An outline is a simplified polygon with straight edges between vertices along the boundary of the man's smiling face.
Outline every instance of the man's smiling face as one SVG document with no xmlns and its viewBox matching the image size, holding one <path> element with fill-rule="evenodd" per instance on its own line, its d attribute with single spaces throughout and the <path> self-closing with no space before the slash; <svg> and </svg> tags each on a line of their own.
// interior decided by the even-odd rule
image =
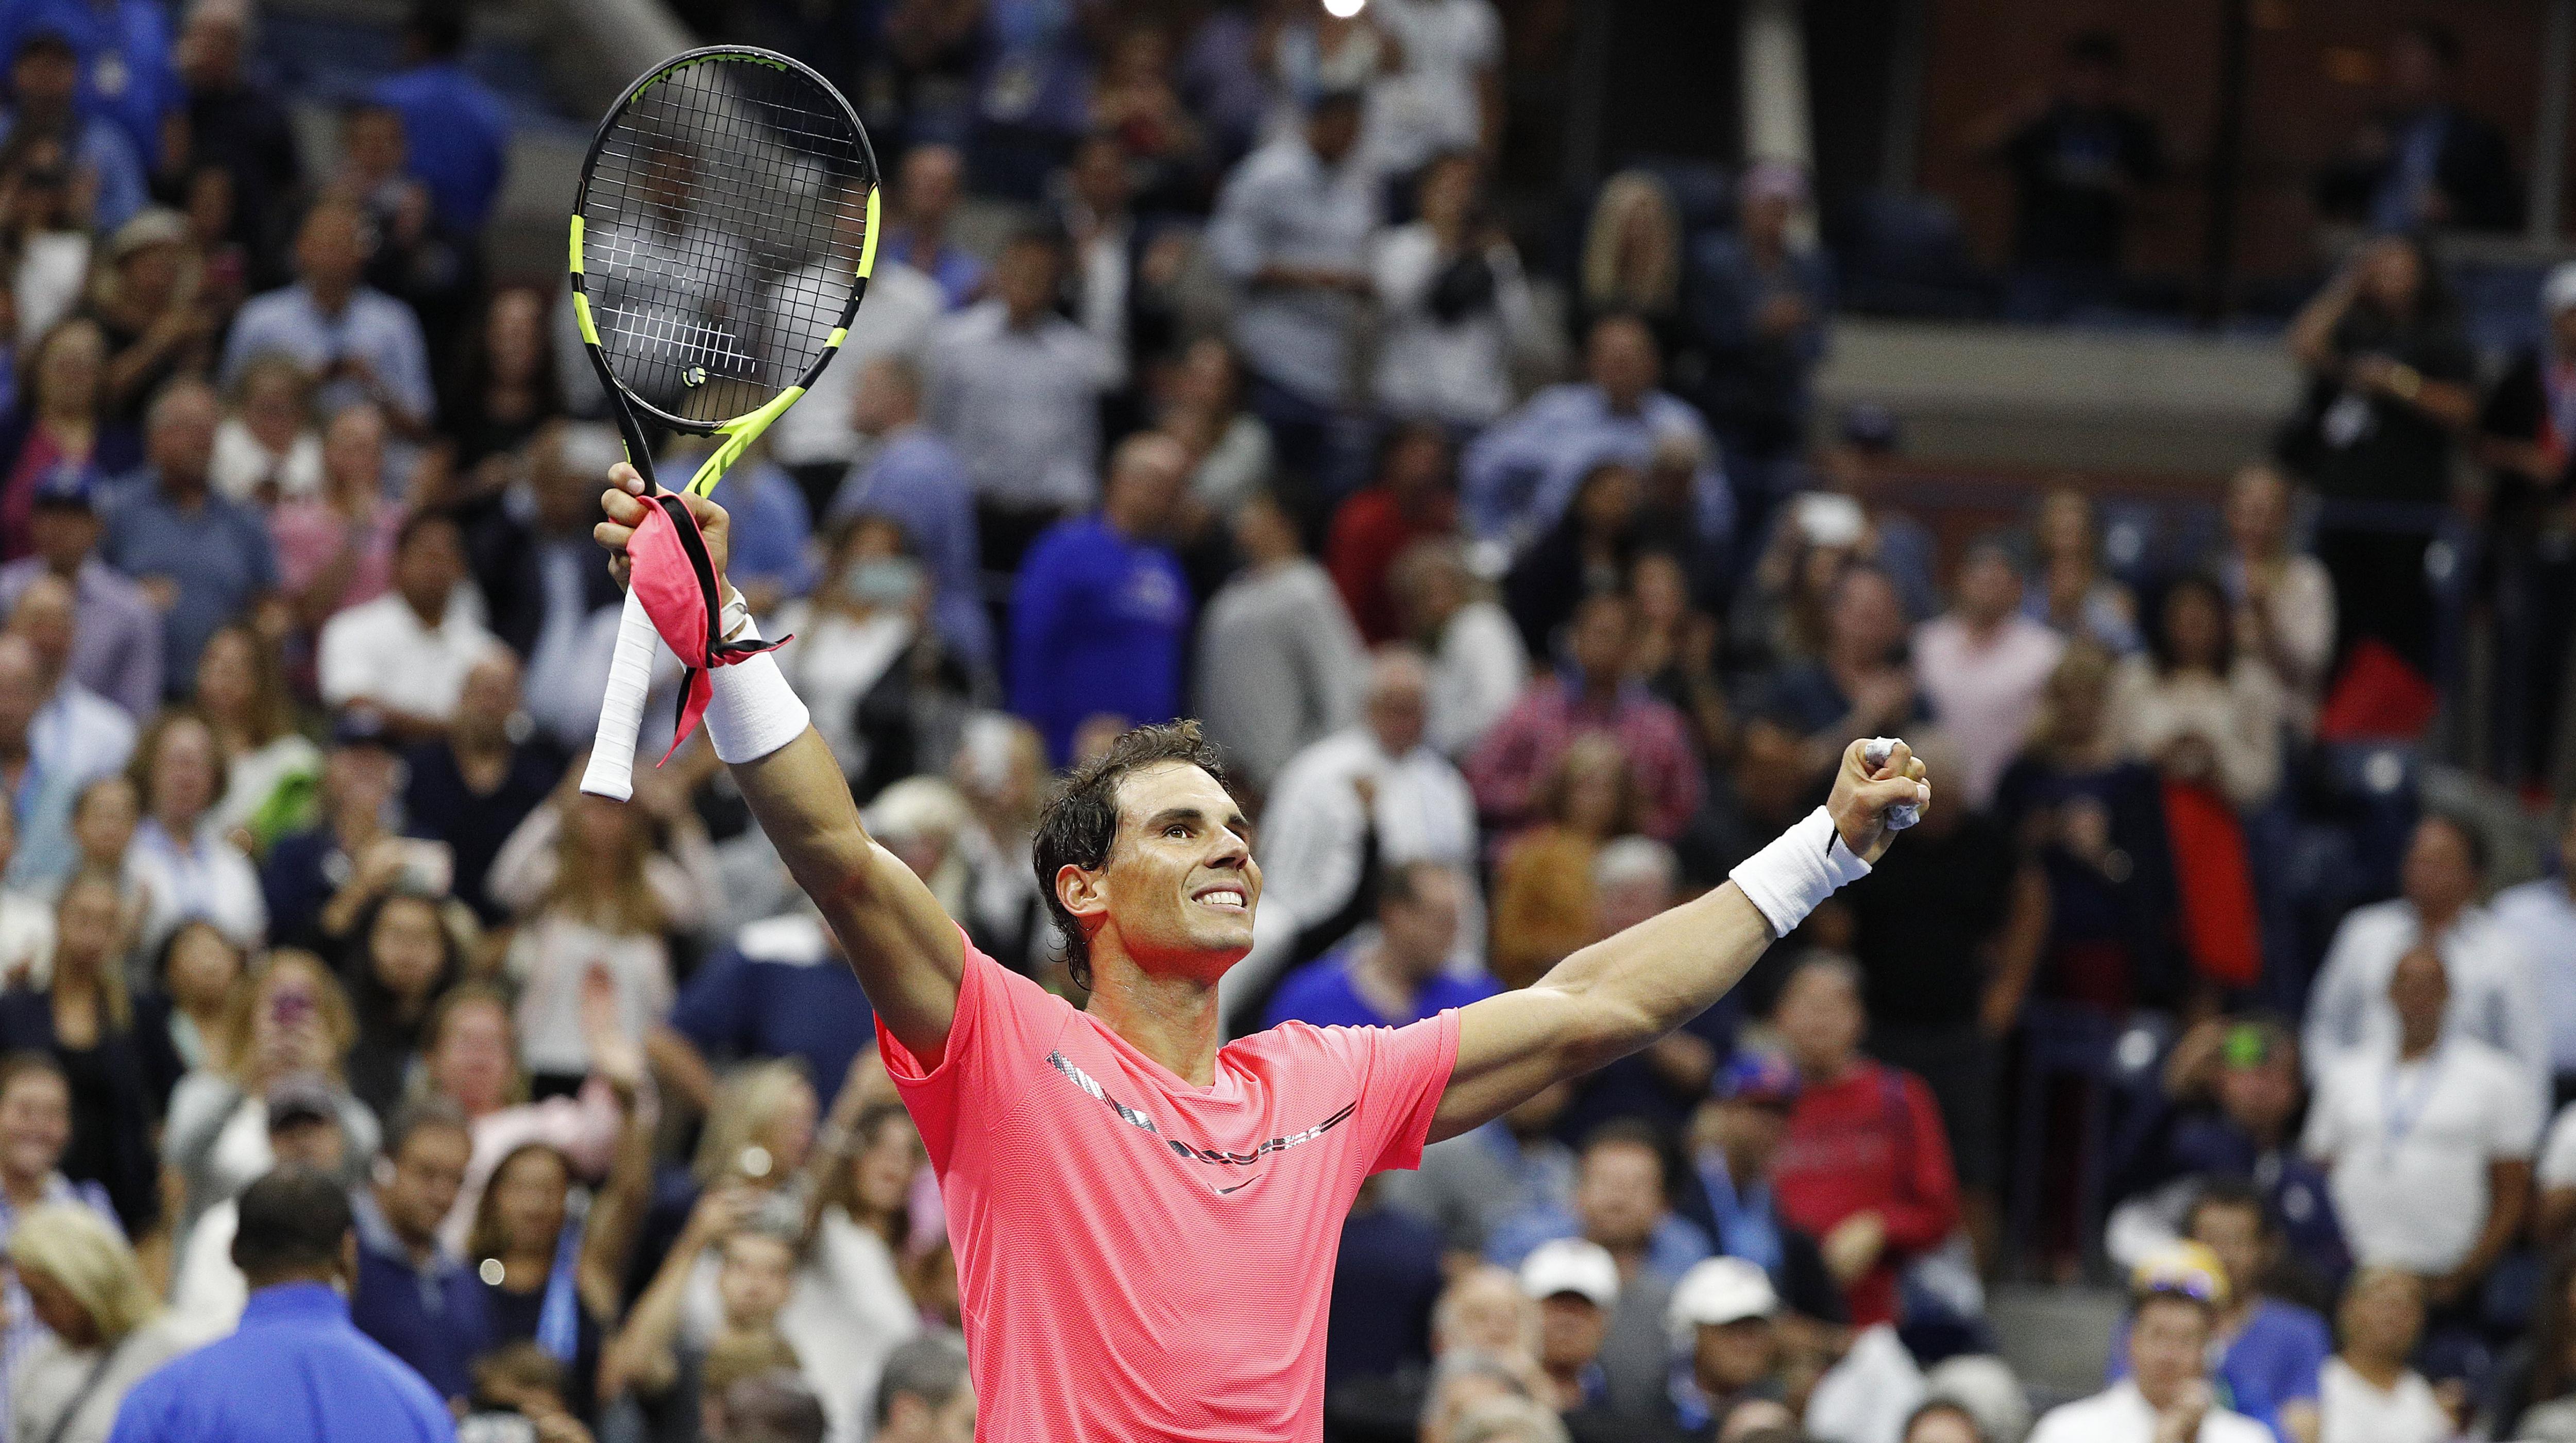
<svg viewBox="0 0 2576 1443">
<path fill-rule="evenodd" d="M 1211 981 L 1250 951 L 1262 876 L 1251 855 L 1249 825 L 1235 801 L 1208 772 L 1188 763 L 1166 762 L 1132 772 L 1118 784 L 1118 827 L 1107 865 L 1092 882 L 1107 914 L 1092 936 L 1095 953 L 1115 949 L 1147 973 L 1197 976 Z"/>
</svg>

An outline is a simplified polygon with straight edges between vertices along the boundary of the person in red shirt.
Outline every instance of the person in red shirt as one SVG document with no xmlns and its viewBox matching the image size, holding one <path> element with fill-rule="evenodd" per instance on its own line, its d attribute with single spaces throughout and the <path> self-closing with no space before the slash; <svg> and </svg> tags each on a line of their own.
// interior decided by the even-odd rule
<svg viewBox="0 0 2576 1443">
<path fill-rule="evenodd" d="M 1775 1164 L 1773 1189 L 1781 1213 L 1792 1225 L 1818 1239 L 1828 1268 L 1842 1285 L 1856 1326 L 1897 1321 L 1897 1275 L 1913 1258 L 1944 1243 L 1960 1222 L 1957 1184 L 1937 1104 L 1921 1078 L 1867 1058 L 1859 1048 L 1867 1023 L 1858 968 L 1839 956 L 1818 956 L 1801 963 L 1785 981 L 1775 1006 L 1774 1021 L 1801 1076 L 1801 1089 Z"/>
<path fill-rule="evenodd" d="M 874 1007 L 883 1061 L 917 1123 L 938 1178 L 955 1258 L 981 1432 L 1006 1441 L 1316 1443 L 1321 1438 L 1326 1317 L 1342 1223 L 1370 1174 L 1416 1166 L 1425 1144 L 1476 1128 L 1552 1085 L 1644 1047 L 1708 1007 L 1833 889 L 1864 874 L 1893 838 L 1886 808 L 1930 800 L 1923 767 L 1899 741 L 1873 766 L 1855 742 L 1829 801 L 1707 895 L 1571 955 L 1533 985 L 1396 1028 L 1283 1025 L 1228 1044 L 1222 1038 L 1219 980 L 1251 949 L 1262 877 L 1214 749 L 1188 721 L 1132 729 L 1070 776 L 1039 818 L 1033 859 L 1083 1010 L 983 955 L 901 860 L 867 835 L 840 769 L 773 661 L 764 654 L 713 672 L 709 736 L 766 835 L 832 927 Z M 685 519 L 702 531 L 729 641 L 757 636 L 737 597 L 721 580 L 730 524 L 721 508 L 690 495 Z M 619 554 L 652 515 L 635 471 L 613 468 L 597 539 Z"/>
<path fill-rule="evenodd" d="M 1404 620 L 1388 586 L 1388 576 L 1397 556 L 1418 540 L 1456 535 L 1458 526 L 1452 452 L 1447 436 L 1436 426 L 1417 422 L 1396 429 L 1381 446 L 1374 481 L 1344 501 L 1332 517 L 1326 551 L 1327 566 L 1364 639 L 1372 647 L 1405 638 Z"/>
</svg>

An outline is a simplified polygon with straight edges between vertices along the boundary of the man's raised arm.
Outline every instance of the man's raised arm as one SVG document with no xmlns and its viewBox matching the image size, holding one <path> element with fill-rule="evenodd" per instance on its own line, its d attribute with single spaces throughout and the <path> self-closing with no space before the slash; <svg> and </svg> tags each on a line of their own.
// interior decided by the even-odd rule
<svg viewBox="0 0 2576 1443">
<path fill-rule="evenodd" d="M 766 656 L 715 673 L 716 699 L 707 711 L 708 732 L 763 831 L 839 938 L 870 1002 L 888 1029 L 925 1068 L 938 1066 L 954 1015 L 963 971 L 963 946 L 955 924 L 906 864 L 868 836 L 839 765 Z M 596 538 L 613 553 L 623 581 L 627 542 L 646 514 L 638 473 L 623 463 L 611 469 Z M 728 553 L 729 520 L 722 508 L 700 497 L 683 496 L 703 535 L 720 580 Z"/>
<path fill-rule="evenodd" d="M 1481 1000 L 1461 1011 L 1458 1059 L 1431 1126 L 1431 1140 L 1455 1136 L 1509 1110 L 1555 1081 L 1579 1076 L 1647 1046 L 1703 1011 L 1732 987 L 1771 944 L 1840 882 L 1867 870 L 1893 839 L 1883 813 L 1893 804 L 1931 800 L 1923 766 L 1900 741 L 1883 766 L 1873 768 L 1863 760 L 1864 740 L 1848 746 L 1823 816 L 1811 816 L 1737 870 L 1735 881 L 1572 954 L 1528 988 Z"/>
</svg>

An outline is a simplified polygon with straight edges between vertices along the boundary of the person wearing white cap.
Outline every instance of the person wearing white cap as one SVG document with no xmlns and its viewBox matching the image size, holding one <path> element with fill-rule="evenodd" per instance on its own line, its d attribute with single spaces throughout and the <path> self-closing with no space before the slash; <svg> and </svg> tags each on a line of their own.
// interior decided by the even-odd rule
<svg viewBox="0 0 2576 1443">
<path fill-rule="evenodd" d="M 2210 1342 L 2217 1310 L 2225 1306 L 2229 1282 L 2216 1255 L 2200 1243 L 2182 1242 L 2149 1256 L 2135 1268 L 2128 1348 L 2131 1376 L 2094 1396 L 2061 1406 L 2044 1416 L 2026 1443 L 2270 1443 L 2273 1434 L 2258 1422 L 2220 1406 L 2208 1375 Z"/>
<path fill-rule="evenodd" d="M 1727 1415 L 1739 1405 L 1758 1399 L 1779 1400 L 1782 1394 L 1781 1349 L 1776 1322 L 1781 1305 L 1765 1270 L 1743 1259 L 1720 1256 L 1701 1261 L 1685 1274 L 1673 1292 L 1667 1320 L 1676 1359 L 1670 1390 L 1668 1424 L 1692 1437 L 1712 1437 L 1723 1430 Z"/>
<path fill-rule="evenodd" d="M 1554 1395 L 1544 1400 L 1562 1414 L 1607 1406 L 1609 1385 L 1600 1357 L 1620 1290 L 1618 1266 L 1606 1248 L 1581 1238 L 1565 1238 L 1542 1244 L 1523 1261 L 1518 1275 L 1522 1290 L 1540 1309 L 1538 1360 Z"/>
</svg>

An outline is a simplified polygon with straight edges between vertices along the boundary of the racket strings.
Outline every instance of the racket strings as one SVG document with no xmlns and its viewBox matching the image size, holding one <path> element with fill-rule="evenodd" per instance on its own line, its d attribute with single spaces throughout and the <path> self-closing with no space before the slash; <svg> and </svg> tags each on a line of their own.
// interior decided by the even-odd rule
<svg viewBox="0 0 2576 1443">
<path fill-rule="evenodd" d="M 712 423 L 752 410 L 808 370 L 847 313 L 864 244 L 868 195 L 876 180 L 863 141 L 838 101 L 800 72 L 715 56 L 670 72 L 635 96 L 608 126 L 584 194 L 585 270 L 602 351 L 622 383 L 647 405 L 685 420 Z"/>
</svg>

